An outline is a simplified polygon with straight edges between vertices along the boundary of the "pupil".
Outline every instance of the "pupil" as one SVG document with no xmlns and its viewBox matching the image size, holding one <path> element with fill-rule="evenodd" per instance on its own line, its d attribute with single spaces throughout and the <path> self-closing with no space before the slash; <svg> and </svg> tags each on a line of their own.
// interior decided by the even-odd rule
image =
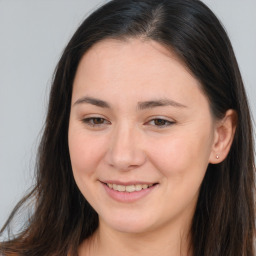
<svg viewBox="0 0 256 256">
<path fill-rule="evenodd" d="M 95 124 L 102 124 L 103 123 L 103 119 L 101 118 L 95 118 L 94 121 Z"/>
<path fill-rule="evenodd" d="M 165 120 L 161 119 L 156 119 L 155 122 L 156 125 L 165 125 Z"/>
</svg>

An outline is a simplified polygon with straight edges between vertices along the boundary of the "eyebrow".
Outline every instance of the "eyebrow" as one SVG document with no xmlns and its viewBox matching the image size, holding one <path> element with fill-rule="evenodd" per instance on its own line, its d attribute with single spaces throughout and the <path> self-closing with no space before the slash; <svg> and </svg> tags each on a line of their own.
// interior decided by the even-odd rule
<svg viewBox="0 0 256 256">
<path fill-rule="evenodd" d="M 154 100 L 146 101 L 142 102 L 138 102 L 138 109 L 141 110 L 149 109 L 157 107 L 167 106 L 171 106 L 180 108 L 184 108 L 188 107 L 184 105 L 175 101 L 168 99 L 158 99 Z M 76 105 L 85 103 L 90 104 L 103 108 L 110 108 L 110 105 L 106 102 L 102 100 L 91 97 L 83 97 L 79 99 L 73 104 Z"/>
<path fill-rule="evenodd" d="M 142 102 L 139 102 L 138 105 L 139 110 L 150 109 L 150 108 L 166 106 L 171 106 L 180 108 L 184 108 L 188 107 L 184 105 L 175 101 L 168 99 L 160 99 L 158 100 L 154 100 Z"/>
<path fill-rule="evenodd" d="M 75 105 L 85 103 L 91 104 L 102 108 L 110 108 L 110 105 L 106 102 L 102 100 L 90 97 L 84 97 L 79 99 L 73 104 Z"/>
</svg>

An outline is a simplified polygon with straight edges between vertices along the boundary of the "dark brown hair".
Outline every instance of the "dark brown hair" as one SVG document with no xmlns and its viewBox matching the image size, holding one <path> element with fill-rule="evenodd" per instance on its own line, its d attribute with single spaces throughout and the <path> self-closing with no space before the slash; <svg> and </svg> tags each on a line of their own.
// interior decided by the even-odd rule
<svg viewBox="0 0 256 256">
<path fill-rule="evenodd" d="M 67 138 L 73 79 L 79 62 L 86 51 L 95 43 L 108 38 L 123 39 L 137 37 L 156 41 L 175 52 L 195 77 L 200 81 L 202 88 L 209 100 L 213 115 L 217 118 L 222 118 L 228 109 L 233 109 L 237 112 L 238 120 L 237 127 L 233 143 L 227 158 L 221 163 L 216 165 L 209 164 L 201 189 L 191 228 L 193 252 L 195 256 L 253 256 L 254 252 L 253 245 L 255 226 L 254 199 L 254 162 L 253 141 L 251 119 L 245 91 L 236 59 L 230 41 L 221 24 L 212 12 L 201 2 L 197 0 L 113 0 L 104 5 L 88 17 L 77 30 L 65 49 L 56 69 L 51 89 L 49 107 L 44 132 L 39 149 L 36 175 L 37 183 L 33 190 L 16 207 L 1 231 L 6 230 L 20 207 L 28 200 L 34 200 L 34 211 L 22 231 L 0 245 L 0 253 L 7 255 L 14 252 L 18 255 L 35 256 L 45 255 L 64 256 L 69 252 L 73 255 L 77 255 L 77 249 L 80 243 L 91 235 L 98 228 L 98 216 L 79 191 L 72 175 Z"/>
</svg>

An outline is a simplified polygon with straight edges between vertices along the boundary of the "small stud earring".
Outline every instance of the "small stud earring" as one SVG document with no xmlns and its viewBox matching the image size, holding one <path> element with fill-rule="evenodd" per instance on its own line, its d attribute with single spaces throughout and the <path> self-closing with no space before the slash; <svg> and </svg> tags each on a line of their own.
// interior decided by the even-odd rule
<svg viewBox="0 0 256 256">
<path fill-rule="evenodd" d="M 219 159 L 219 155 L 217 153 L 216 158 Z"/>
</svg>

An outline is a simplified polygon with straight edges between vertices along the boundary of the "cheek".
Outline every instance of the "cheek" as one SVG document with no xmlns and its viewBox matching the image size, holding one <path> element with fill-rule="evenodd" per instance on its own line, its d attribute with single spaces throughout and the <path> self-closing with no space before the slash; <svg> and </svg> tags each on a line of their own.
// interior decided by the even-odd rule
<svg viewBox="0 0 256 256">
<path fill-rule="evenodd" d="M 97 168 L 101 158 L 103 154 L 102 150 L 104 148 L 98 140 L 100 139 L 93 137 L 95 136 L 90 136 L 82 130 L 78 129 L 74 129 L 70 128 L 69 133 L 69 149 L 72 168 L 74 178 L 77 185 L 79 189 L 86 199 L 93 205 L 95 195 L 91 193 L 94 189 L 94 185 L 97 184 Z"/>
<path fill-rule="evenodd" d="M 200 176 L 205 173 L 208 163 L 211 150 L 211 136 L 209 136 L 210 133 L 202 133 L 194 132 L 194 134 L 191 130 L 173 134 L 167 138 L 152 143 L 152 145 L 158 145 L 158 147 L 154 147 L 150 153 L 152 161 L 157 168 L 166 176 L 176 176 L 177 178 L 182 177 L 182 179 L 184 175 L 190 175 L 194 174 L 201 173 Z"/>
<path fill-rule="evenodd" d="M 72 168 L 73 170 L 74 176 L 89 176 L 93 174 L 103 154 L 103 146 L 98 139 L 93 136 L 88 136 L 82 131 L 77 130 L 70 128 L 69 135 L 69 149 Z"/>
</svg>

